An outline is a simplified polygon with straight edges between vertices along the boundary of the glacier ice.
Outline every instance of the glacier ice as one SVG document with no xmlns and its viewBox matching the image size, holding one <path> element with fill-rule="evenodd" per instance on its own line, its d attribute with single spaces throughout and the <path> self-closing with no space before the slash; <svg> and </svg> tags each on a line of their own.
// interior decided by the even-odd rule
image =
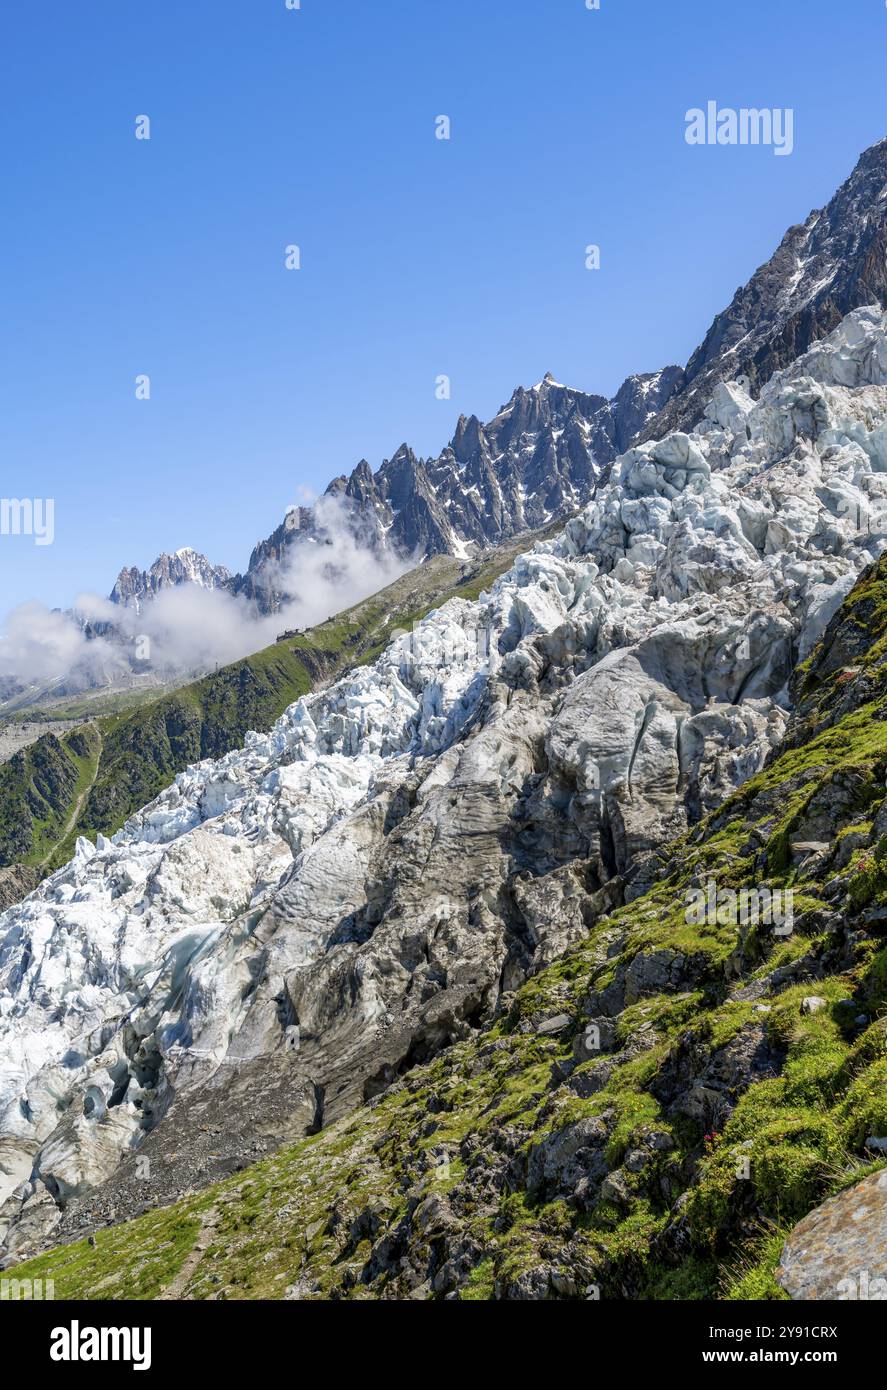
<svg viewBox="0 0 887 1390">
<path fill-rule="evenodd" d="M 719 384 L 700 426 L 627 451 L 592 503 L 553 539 L 535 545 L 475 603 L 455 598 L 398 638 L 374 661 L 290 707 L 267 734 L 250 733 L 242 750 L 190 767 L 110 840 L 79 841 L 72 861 L 0 918 L 0 1238 L 51 1227 L 61 1204 L 102 1182 L 160 1121 L 166 1107 L 220 1072 L 281 1049 L 293 1018 L 307 1040 L 300 1063 L 312 1077 L 390 1075 L 417 1037 L 449 1037 L 473 1012 L 583 928 L 558 926 L 533 883 L 562 884 L 574 858 L 596 865 L 597 883 L 620 874 L 628 890 L 649 849 L 709 809 L 756 770 L 783 732 L 790 664 L 810 650 L 856 577 L 884 546 L 879 524 L 887 494 L 887 313 L 860 308 L 751 399 L 745 381 Z M 507 914 L 524 912 L 521 962 Z"/>
</svg>

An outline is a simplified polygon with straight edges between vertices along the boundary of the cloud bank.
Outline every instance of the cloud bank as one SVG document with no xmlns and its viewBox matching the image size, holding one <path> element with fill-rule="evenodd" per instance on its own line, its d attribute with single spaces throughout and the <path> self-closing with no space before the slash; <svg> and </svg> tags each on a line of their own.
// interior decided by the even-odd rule
<svg viewBox="0 0 887 1390">
<path fill-rule="evenodd" d="M 60 695 L 127 681 L 132 675 L 155 675 L 160 681 L 200 673 L 241 658 L 270 644 L 284 630 L 309 627 L 379 591 L 412 566 L 412 562 L 387 552 L 375 553 L 355 531 L 353 514 L 342 500 L 324 496 L 314 507 L 316 536 L 295 536 L 278 562 L 265 566 L 261 578 L 285 597 L 279 612 L 262 616 L 245 596 L 187 585 L 162 590 L 138 612 L 91 593 L 80 594 L 70 611 L 51 610 L 36 602 L 24 603 L 8 614 L 0 632 L 0 681 L 8 692 L 10 688 L 55 685 Z"/>
</svg>

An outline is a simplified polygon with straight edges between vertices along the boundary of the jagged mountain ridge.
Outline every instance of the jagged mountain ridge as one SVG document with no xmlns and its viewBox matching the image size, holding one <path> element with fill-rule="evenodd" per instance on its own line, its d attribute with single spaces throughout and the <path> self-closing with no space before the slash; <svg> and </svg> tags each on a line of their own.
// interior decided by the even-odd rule
<svg viewBox="0 0 887 1390">
<path fill-rule="evenodd" d="M 226 586 L 233 577 L 224 566 L 214 565 L 203 555 L 190 548 L 181 548 L 172 555 L 162 553 L 147 570 L 140 570 L 136 567 L 123 568 L 120 572 L 110 594 L 111 601 L 125 607 L 133 607 L 138 611 L 145 600 L 153 597 L 161 590 L 184 584 L 191 584 L 210 590 Z"/>
<path fill-rule="evenodd" d="M 10 1002 L 0 1023 L 0 1150 L 13 1248 L 21 1248 L 84 1210 L 125 1210 L 138 1191 L 132 1155 L 153 1157 L 154 1201 L 224 1174 L 251 1149 L 258 1129 L 271 1144 L 333 1123 L 421 1060 L 471 1034 L 522 981 L 584 935 L 600 913 L 640 895 L 656 880 L 656 847 L 696 823 L 757 772 L 781 739 L 786 719 L 786 683 L 797 651 L 810 650 L 844 595 L 884 542 L 864 524 L 882 505 L 887 454 L 887 315 L 862 310 L 752 399 L 738 385 L 718 387 L 700 429 L 628 450 L 592 504 L 557 537 L 524 556 L 476 603 L 450 602 L 369 665 L 289 710 L 268 736 L 252 736 L 241 752 L 191 768 L 109 842 L 80 843 L 75 860 L 0 922 L 3 990 Z"/>
<path fill-rule="evenodd" d="M 343 502 L 350 524 L 366 546 L 376 552 L 390 548 L 419 562 L 433 554 L 446 553 L 459 557 L 544 526 L 576 510 L 590 498 L 607 467 L 683 383 L 682 369 L 670 366 L 657 373 L 628 377 L 612 400 L 561 385 L 549 373 L 532 389 L 518 388 L 489 424 L 482 424 L 476 416 L 460 416 L 453 438 L 436 459 L 421 459 L 404 443 L 375 473 L 364 458 L 348 476 L 341 475 L 328 485 L 326 496 Z M 294 547 L 325 532 L 314 508 L 298 507 L 289 512 L 280 527 L 253 550 L 246 575 L 235 579 L 232 588 L 253 598 L 264 611 L 279 607 L 285 595 L 283 574 Z"/>
<path fill-rule="evenodd" d="M 324 496 L 344 502 L 348 525 L 372 551 L 391 550 L 419 561 L 432 553 L 461 556 L 565 517 L 587 502 L 615 457 L 634 443 L 697 424 L 718 380 L 747 377 L 751 392 L 829 331 L 851 310 L 871 302 L 887 306 L 887 137 L 864 152 L 850 176 L 824 208 L 812 211 L 804 223 L 789 228 L 776 251 L 716 318 L 684 369 L 676 366 L 627 378 L 611 400 L 558 384 L 550 374 L 530 390 L 519 388 L 488 425 L 473 417 L 460 417 L 452 440 L 436 459 L 420 459 L 405 442 L 375 473 L 366 459 L 330 483 Z M 192 551 L 159 558 L 149 570 L 123 569 L 110 596 L 117 602 L 136 605 L 160 589 L 189 581 L 246 596 L 263 613 L 278 611 L 298 584 L 297 573 L 288 573 L 300 542 L 323 540 L 328 532 L 315 507 L 294 507 L 270 535 L 254 547 L 245 573 L 234 576 Z"/>
<path fill-rule="evenodd" d="M 690 428 L 699 420 L 717 381 L 745 375 L 754 391 L 818 339 L 831 332 L 846 314 L 861 305 L 878 303 L 887 308 L 887 137 L 865 150 L 851 174 L 824 208 L 812 210 L 804 223 L 790 227 L 773 256 L 735 294 L 728 308 L 718 315 L 686 365 L 684 386 L 642 430 L 641 438 L 652 438 L 669 430 Z"/>
<path fill-rule="evenodd" d="M 737 291 L 729 307 L 719 314 L 686 365 L 628 378 L 611 401 L 560 385 L 548 374 L 532 391 L 519 390 L 486 427 L 473 416 L 460 418 L 453 439 L 436 460 L 421 460 L 405 443 L 375 474 L 366 460 L 328 485 L 327 494 L 344 499 L 353 510 L 353 525 L 373 548 L 391 547 L 419 558 L 430 553 L 463 554 L 465 546 L 481 547 L 568 514 L 589 500 L 613 459 L 633 443 L 697 424 L 718 380 L 747 377 L 752 392 L 836 326 L 848 311 L 867 304 L 887 305 L 887 137 L 864 152 L 850 176 L 824 208 L 812 211 L 804 223 L 790 228 L 772 257 Z M 252 552 L 247 572 L 233 581 L 233 587 L 273 610 L 282 600 L 280 571 L 291 545 L 318 532 L 312 508 L 297 508 Z"/>
<path fill-rule="evenodd" d="M 422 459 L 405 443 L 374 472 L 363 458 L 349 475 L 340 475 L 327 486 L 325 497 L 344 504 L 344 521 L 370 552 L 390 550 L 419 562 L 440 553 L 461 559 L 547 525 L 584 505 L 614 458 L 622 452 L 684 382 L 680 367 L 667 367 L 658 372 L 629 376 L 612 399 L 563 386 L 549 373 L 531 389 L 518 388 L 490 423 L 460 415 L 453 438 L 437 458 Z M 245 574 L 235 575 L 190 548 L 162 555 L 145 571 L 132 567 L 122 569 L 109 596 L 113 602 L 138 609 L 160 591 L 185 584 L 227 591 L 253 600 L 261 613 L 278 611 L 293 593 L 285 570 L 297 544 L 326 540 L 329 528 L 315 507 L 292 507 L 278 528 L 253 548 Z M 335 555 L 330 555 L 330 571 L 335 572 Z"/>
<path fill-rule="evenodd" d="M 550 374 L 529 391 L 519 387 L 491 423 L 484 425 L 474 416 L 460 418 L 452 441 L 437 459 L 420 460 L 405 443 L 374 475 L 366 459 L 330 484 L 324 498 L 340 505 L 332 529 L 330 512 L 317 507 L 294 507 L 271 536 L 253 549 L 246 574 L 236 576 L 189 547 L 160 555 L 146 571 L 134 566 L 121 569 L 109 597 L 114 604 L 137 613 L 159 594 L 186 584 L 247 599 L 259 616 L 279 612 L 289 599 L 299 599 L 305 581 L 299 570 L 298 545 L 323 544 L 330 546 L 325 576 L 337 579 L 337 549 L 329 533 L 346 526 L 360 546 L 376 556 L 388 551 L 418 564 L 437 554 L 466 560 L 520 535 L 528 535 L 577 510 L 591 496 L 609 464 L 680 385 L 682 370 L 671 366 L 659 372 L 627 378 L 611 401 L 560 385 Z M 111 620 L 82 619 L 75 615 L 86 637 L 109 640 L 123 665 L 131 658 L 131 633 Z M 65 681 L 52 683 L 51 694 L 70 694 L 90 687 L 83 663 Z M 133 678 L 102 672 L 102 686 L 109 690 L 128 688 Z M 21 695 L 21 685 L 11 686 L 9 700 Z M 165 669 L 164 679 L 174 679 L 175 670 Z"/>
</svg>

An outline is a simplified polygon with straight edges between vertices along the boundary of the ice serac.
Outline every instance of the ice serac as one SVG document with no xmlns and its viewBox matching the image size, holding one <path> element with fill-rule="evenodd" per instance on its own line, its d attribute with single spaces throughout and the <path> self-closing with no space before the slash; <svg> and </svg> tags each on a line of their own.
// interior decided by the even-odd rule
<svg viewBox="0 0 887 1390">
<path fill-rule="evenodd" d="M 504 996 L 583 933 L 602 911 L 645 891 L 660 843 L 687 828 L 757 770 L 782 735 L 788 704 L 786 680 L 799 649 L 810 649 L 850 584 L 882 549 L 887 477 L 887 315 L 876 306 L 859 310 L 753 396 L 742 382 L 719 383 L 697 428 L 632 447 L 618 457 L 596 496 L 555 538 L 534 546 L 476 602 L 451 600 L 372 662 L 291 707 L 267 735 L 251 734 L 243 750 L 191 767 L 110 841 L 79 842 L 74 860 L 0 920 L 0 1180 L 7 1248 L 18 1252 L 96 1220 L 108 1220 L 213 1180 L 265 1147 L 327 1125 L 490 1017 Z M 456 445 L 468 468 L 482 446 L 468 421 Z M 521 396 L 512 407 L 527 420 L 541 405 Z"/>
</svg>

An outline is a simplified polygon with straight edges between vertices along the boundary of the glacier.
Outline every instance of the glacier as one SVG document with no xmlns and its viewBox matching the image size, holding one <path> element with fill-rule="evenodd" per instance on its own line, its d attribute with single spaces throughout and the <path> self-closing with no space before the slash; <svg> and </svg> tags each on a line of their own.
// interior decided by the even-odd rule
<svg viewBox="0 0 887 1390">
<path fill-rule="evenodd" d="M 655 871 L 654 848 L 696 821 L 757 770 L 782 736 L 788 707 L 787 678 L 796 655 L 809 653 L 858 575 L 883 550 L 887 470 L 887 313 L 863 307 L 752 396 L 745 380 L 718 383 L 700 426 L 628 449 L 591 502 L 554 537 L 529 550 L 475 602 L 454 598 L 393 641 L 376 660 L 290 707 L 268 734 L 251 733 L 242 750 L 192 766 L 110 840 L 79 841 L 72 861 L 0 918 L 0 1242 L 21 1253 L 59 1226 L 66 1209 L 97 1190 L 177 1117 L 183 1136 L 199 1097 L 274 1068 L 306 1133 L 376 1095 L 403 1069 L 479 1024 L 523 978 L 587 930 L 589 915 L 642 892 Z"/>
</svg>

